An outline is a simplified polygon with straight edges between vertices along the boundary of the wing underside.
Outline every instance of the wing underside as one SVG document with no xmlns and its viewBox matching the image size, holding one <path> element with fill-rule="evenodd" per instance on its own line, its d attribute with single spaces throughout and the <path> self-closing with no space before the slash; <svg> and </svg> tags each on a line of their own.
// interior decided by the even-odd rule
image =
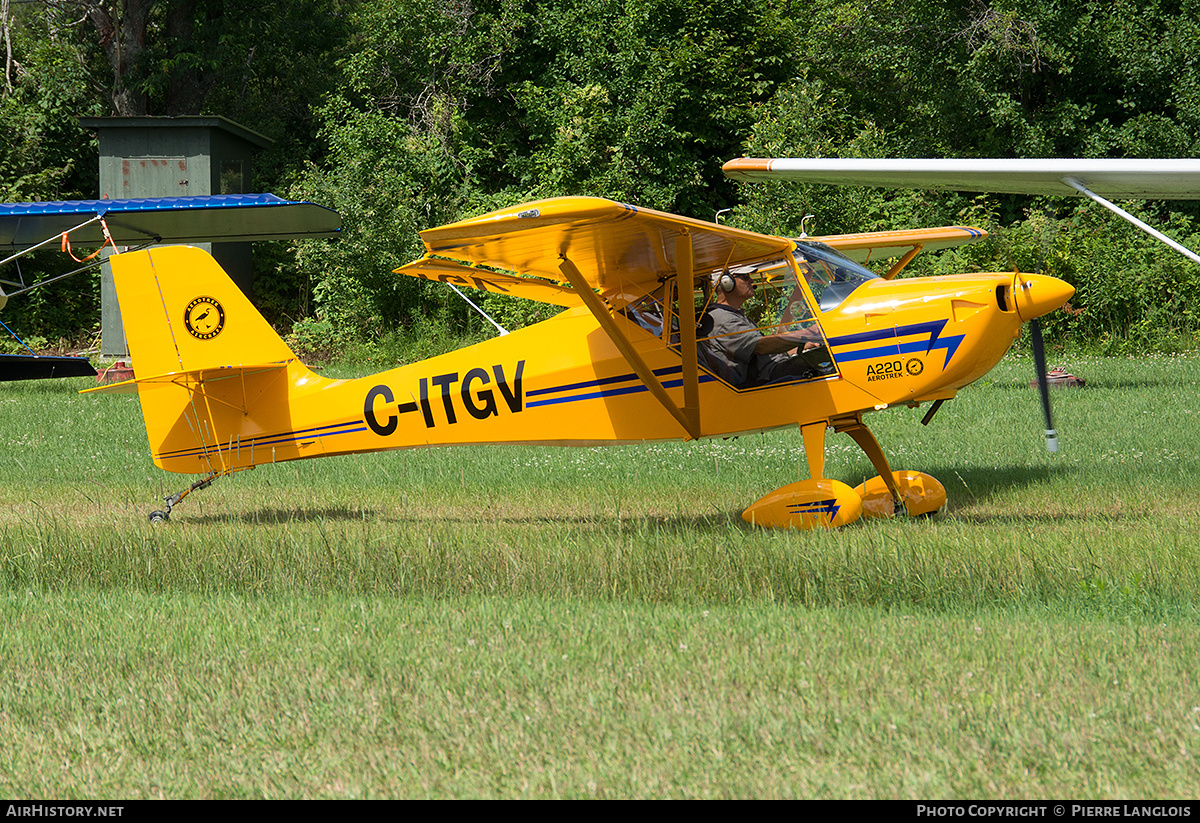
<svg viewBox="0 0 1200 823">
<path fill-rule="evenodd" d="M 858 262 L 863 262 L 906 255 L 913 251 L 935 251 L 983 241 L 989 235 L 984 230 L 967 226 L 948 226 L 944 227 L 907 230 L 876 232 L 805 238 L 832 247 Z"/>
<path fill-rule="evenodd" d="M 582 305 L 582 301 L 572 289 L 557 282 L 541 278 L 512 276 L 436 257 L 425 257 L 396 269 L 396 273 L 432 281 L 494 293 L 505 294 L 568 308 Z"/>
<path fill-rule="evenodd" d="M 816 184 L 1061 196 L 1080 196 L 1090 199 L 1198 264 L 1200 255 L 1110 201 L 1123 199 L 1200 200 L 1200 159 L 860 159 L 838 158 L 739 158 L 726 163 L 722 169 L 729 178 L 748 181 L 787 180 Z"/>
<path fill-rule="evenodd" d="M 788 239 L 745 231 L 598 198 L 570 197 L 532 202 L 421 232 L 428 254 L 542 278 L 569 286 L 571 280 L 562 272 L 563 260 L 569 261 L 589 286 L 615 305 L 635 300 L 655 289 L 664 280 L 677 274 L 681 261 L 677 259 L 679 237 L 689 238 L 691 272 L 698 275 L 790 250 L 794 244 Z"/>
<path fill-rule="evenodd" d="M 196 242 L 288 239 L 294 237 L 334 237 L 340 232 L 341 220 L 336 212 L 312 203 L 287 201 L 269 194 L 246 194 L 185 197 L 19 203 L 0 204 L 0 250 L 15 251 L 25 249 L 66 232 L 74 243 L 99 245 L 106 240 L 105 230 L 116 245 L 134 245 L 150 242 L 183 244 Z"/>
<path fill-rule="evenodd" d="M 819 184 L 1043 195 L 1080 196 L 1081 192 L 1066 181 L 1071 180 L 1104 197 L 1119 199 L 1197 199 L 1200 195 L 1200 159 L 863 159 L 841 158 L 737 158 L 726 163 L 722 169 L 727 177 L 738 180 L 789 180 Z"/>
</svg>

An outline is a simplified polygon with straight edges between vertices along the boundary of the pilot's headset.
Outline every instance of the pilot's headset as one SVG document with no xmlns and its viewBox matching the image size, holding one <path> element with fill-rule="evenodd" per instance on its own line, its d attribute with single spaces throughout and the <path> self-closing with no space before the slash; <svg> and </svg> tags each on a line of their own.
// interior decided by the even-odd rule
<svg viewBox="0 0 1200 823">
<path fill-rule="evenodd" d="M 713 275 L 712 280 L 714 287 L 720 292 L 724 294 L 730 293 L 735 290 L 736 284 L 735 279 L 729 270 L 724 270 Z"/>
<path fill-rule="evenodd" d="M 736 287 L 735 276 L 735 272 L 727 269 L 713 275 L 712 281 L 715 289 L 724 294 L 732 293 Z M 736 271 L 736 275 L 747 275 L 751 273 L 753 267 L 742 267 Z"/>
<path fill-rule="evenodd" d="M 713 275 L 713 287 L 722 294 L 727 294 L 738 287 L 736 279 L 739 276 L 749 276 L 754 269 L 754 266 L 741 266 L 737 269 L 726 269 L 719 274 Z"/>
</svg>

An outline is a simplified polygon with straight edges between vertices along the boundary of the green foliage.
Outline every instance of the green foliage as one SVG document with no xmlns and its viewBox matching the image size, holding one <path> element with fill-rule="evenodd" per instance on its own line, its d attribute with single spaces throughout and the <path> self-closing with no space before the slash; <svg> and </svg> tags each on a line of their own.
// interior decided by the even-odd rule
<svg viewBox="0 0 1200 823">
<path fill-rule="evenodd" d="M 808 6 L 691 0 L 317 0 L 183 0 L 126 0 L 103 9 L 129 20 L 144 12 L 144 50 L 116 75 L 111 48 L 73 2 L 14 3 L 7 22 L 13 54 L 0 95 L 0 194 L 8 200 L 95 196 L 95 167 L 78 116 L 108 114 L 122 83 L 154 114 L 219 114 L 233 118 L 277 141 L 257 161 L 258 187 L 328 204 L 344 216 L 342 240 L 258 250 L 256 298 L 272 322 L 285 327 L 307 318 L 347 345 L 409 330 L 429 320 L 448 324 L 450 335 L 479 333 L 486 325 L 451 291 L 391 272 L 422 252 L 418 231 L 528 199 L 565 195 L 598 195 L 709 220 L 724 208 L 732 225 L 781 234 L 821 234 L 967 222 L 985 225 L 994 236 L 985 246 L 913 263 L 912 273 L 1015 265 L 1059 271 L 1079 287 L 1078 315 L 1047 320 L 1052 335 L 1104 345 L 1187 345 L 1196 326 L 1189 309 L 1194 267 L 1172 259 L 1096 210 L 1030 200 L 780 184 L 733 185 L 719 174 L 722 162 L 737 155 L 890 157 L 1193 156 L 1200 150 L 1200 66 L 1193 57 L 1200 30 L 1196 1 L 1002 0 L 940 6 L 897 0 L 868 3 L 827 0 Z M 28 299 L 30 331 L 52 338 L 93 326 L 96 300 L 89 282 L 81 299 L 58 300 L 61 290 Z M 553 309 L 479 294 L 480 304 L 508 327 L 533 322 Z M 1156 215 L 1185 243 L 1200 209 L 1188 204 Z M 46 254 L 28 267 L 33 279 L 60 271 Z"/>
<path fill-rule="evenodd" d="M 792 70 L 788 60 L 790 23 L 776 9 L 746 0 L 717 4 L 686 0 L 649 0 L 621 3 L 608 0 L 590 0 L 582 3 L 546 3 L 537 17 L 528 50 L 534 51 L 536 71 L 525 70 L 513 96 L 524 113 L 530 150 L 514 167 L 522 184 L 545 196 L 565 193 L 602 195 L 706 219 L 729 204 L 730 186 L 719 174 L 720 162 L 735 153 L 753 120 L 753 110 Z"/>
<path fill-rule="evenodd" d="M 822 3 L 804 17 L 809 71 L 832 87 L 846 91 L 851 108 L 886 131 L 890 156 L 1163 156 L 1194 156 L 1200 135 L 1196 115 L 1198 66 L 1194 58 L 1198 22 L 1193 3 L 1080 0 L 1008 0 L 935 6 L 902 0 L 886 0 L 869 4 Z"/>
<path fill-rule="evenodd" d="M 1046 319 L 1050 332 L 1078 344 L 1091 344 L 1111 353 L 1134 353 L 1151 349 L 1192 348 L 1200 336 L 1200 269 L 1188 260 L 1119 219 L 1093 207 L 1078 206 L 1059 219 L 1033 212 L 1025 223 L 1014 227 L 1013 232 L 1022 236 L 1027 256 L 1038 253 L 1045 261 L 1043 270 L 1075 285 L 1077 292 L 1071 302 L 1076 312 L 1056 312 Z M 1191 217 L 1176 213 L 1147 214 L 1143 209 L 1130 209 L 1194 249 L 1200 236 Z"/>
<path fill-rule="evenodd" d="M 422 281 L 393 274 L 391 270 L 423 253 L 416 232 L 439 221 L 428 217 L 449 205 L 438 196 L 448 188 L 435 170 L 444 155 L 436 141 L 424 139 L 406 123 L 379 111 L 358 112 L 343 100 L 334 100 L 326 107 L 325 116 L 331 123 L 324 132 L 331 159 L 329 171 L 311 167 L 304 180 L 292 189 L 291 196 L 317 201 L 339 211 L 344 227 L 337 242 L 304 241 L 297 246 L 296 263 L 299 271 L 310 279 L 318 316 L 332 322 L 335 328 L 367 335 L 395 328 L 413 312 L 426 313 L 441 306 L 445 296 Z"/>
<path fill-rule="evenodd" d="M 40 338 L 50 341 L 57 347 L 86 348 L 99 331 L 99 269 L 93 268 L 54 285 L 28 292 L 10 300 L 3 310 L 3 321 L 13 333 L 24 339 Z M 28 283 L 32 283 L 35 275 L 48 276 L 60 272 L 64 273 L 77 267 L 70 259 L 62 255 L 43 263 L 47 255 L 43 253 L 22 260 L 20 270 Z M 10 277 L 18 269 L 15 263 L 13 269 L 4 273 Z M 0 330 L 6 338 L 9 334 Z"/>
<path fill-rule="evenodd" d="M 356 374 L 363 374 L 364 364 L 393 366 L 406 364 L 449 352 L 476 343 L 495 332 L 493 327 L 464 333 L 453 332 L 455 325 L 441 318 L 414 315 L 404 327 L 368 337 L 358 335 L 323 318 L 309 317 L 296 322 L 286 339 L 291 349 L 306 362 L 331 365 L 342 370 L 349 369 Z"/>
<path fill-rule="evenodd" d="M 343 214 L 347 228 L 335 251 L 303 247 L 296 259 L 311 283 L 318 314 L 338 327 L 372 335 L 410 322 L 409 317 L 441 315 L 464 330 L 474 315 L 448 290 L 394 276 L 390 269 L 420 254 L 416 231 L 520 200 L 569 194 L 594 194 L 708 218 L 727 201 L 730 186 L 718 175 L 721 158 L 732 154 L 753 120 L 753 109 L 786 74 L 784 22 L 749 1 L 719 6 L 686 0 L 622 3 L 600 0 L 583 3 L 543 3 L 535 12 L 508 1 L 466 7 L 431 0 L 355 6 L 356 49 L 342 62 L 345 87 L 318 110 L 328 163 L 310 167 L 293 191 L 332 205 Z M 519 325 L 547 315 L 543 307 L 519 307 L 492 295 L 480 301 L 506 325 Z"/>
<path fill-rule="evenodd" d="M 95 196 L 98 165 L 87 154 L 95 149 L 95 140 L 80 127 L 77 117 L 101 113 L 89 84 L 88 54 L 70 36 L 67 13 L 51 8 L 13 4 L 6 25 L 13 56 L 0 80 L 0 201 L 52 200 Z M 75 345 L 85 341 L 98 315 L 98 291 L 96 279 L 86 275 L 74 278 L 69 289 L 38 289 L 11 301 L 4 311 L 4 321 L 17 335 L 54 341 L 65 338 Z M 64 255 L 44 252 L 3 267 L 0 278 L 30 283 L 69 271 L 76 265 Z"/>
<path fill-rule="evenodd" d="M 13 7 L 6 27 L 12 56 L 4 67 L 5 76 L 0 79 L 0 202 L 77 197 L 90 186 L 94 196 L 97 166 L 86 161 L 87 149 L 96 145 L 75 119 L 101 111 L 89 88 L 89 68 L 86 51 L 80 48 L 66 29 L 66 14 L 55 9 L 18 5 Z"/>
</svg>

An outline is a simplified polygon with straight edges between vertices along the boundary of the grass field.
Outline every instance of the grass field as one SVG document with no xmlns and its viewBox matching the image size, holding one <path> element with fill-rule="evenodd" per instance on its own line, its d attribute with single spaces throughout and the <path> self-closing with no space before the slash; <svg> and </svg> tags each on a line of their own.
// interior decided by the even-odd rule
<svg viewBox="0 0 1200 823">
<path fill-rule="evenodd" d="M 145 515 L 190 480 L 152 467 L 135 397 L 79 397 L 66 382 L 0 385 L 0 794 L 11 797 L 600 797 L 1197 798 L 1200 765 L 1200 460 L 1200 356 L 1062 360 L 1088 387 L 1054 393 L 1063 452 L 1046 454 L 1030 362 L 1013 356 L 921 427 L 922 411 L 892 410 L 869 420 L 895 467 L 928 470 L 948 487 L 948 511 L 931 520 L 863 522 L 830 534 L 750 530 L 738 515 L 756 497 L 806 474 L 799 432 L 690 443 L 570 450 L 505 447 L 416 451 L 284 464 L 241 474 L 188 497 L 165 527 L 148 525 Z M 847 437 L 830 437 L 828 475 L 855 484 L 872 471 Z"/>
</svg>

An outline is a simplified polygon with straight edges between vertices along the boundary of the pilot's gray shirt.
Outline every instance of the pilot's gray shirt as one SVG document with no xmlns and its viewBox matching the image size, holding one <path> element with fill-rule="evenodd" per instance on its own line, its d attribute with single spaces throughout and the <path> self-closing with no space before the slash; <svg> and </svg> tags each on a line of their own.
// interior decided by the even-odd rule
<svg viewBox="0 0 1200 823">
<path fill-rule="evenodd" d="M 709 309 L 702 322 L 701 335 L 706 338 L 705 342 L 713 356 L 723 364 L 728 374 L 723 376 L 736 386 L 745 385 L 752 376 L 751 365 L 755 359 L 755 348 L 762 335 L 744 312 L 722 303 L 715 303 Z"/>
<path fill-rule="evenodd" d="M 702 322 L 700 334 L 708 348 L 712 360 L 719 361 L 715 370 L 721 378 L 737 387 L 753 386 L 830 374 L 835 372 L 826 347 L 822 346 L 797 355 L 787 353 L 755 354 L 755 348 L 764 336 L 742 311 L 722 303 L 711 305 Z"/>
</svg>

